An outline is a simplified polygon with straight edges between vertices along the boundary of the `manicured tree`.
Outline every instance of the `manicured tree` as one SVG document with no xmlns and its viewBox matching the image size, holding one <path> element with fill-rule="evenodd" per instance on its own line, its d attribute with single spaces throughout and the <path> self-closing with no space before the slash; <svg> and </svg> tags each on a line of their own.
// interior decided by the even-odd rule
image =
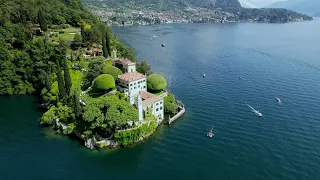
<svg viewBox="0 0 320 180">
<path fill-rule="evenodd" d="M 77 90 L 74 94 L 74 111 L 77 118 L 79 118 L 81 116 L 82 112 L 81 106 L 80 104 L 79 93 Z"/>
<path fill-rule="evenodd" d="M 63 64 L 64 74 L 65 86 L 67 95 L 70 95 L 70 92 L 72 84 L 71 80 L 68 66 L 67 61 L 67 60 L 66 58 Z"/>
<path fill-rule="evenodd" d="M 115 88 L 115 83 L 114 79 L 111 75 L 107 74 L 101 74 L 103 75 L 99 75 L 94 81 L 93 90 L 97 92 L 102 91 L 107 91 L 112 89 Z"/>
<path fill-rule="evenodd" d="M 60 64 L 58 59 L 56 59 L 57 70 L 56 75 L 57 75 L 57 79 L 59 91 L 59 95 L 61 99 L 66 99 L 67 97 L 66 91 L 65 88 L 64 80 L 62 75 L 61 70 Z"/>
<path fill-rule="evenodd" d="M 108 31 L 106 31 L 106 47 L 108 54 L 108 56 L 111 56 L 111 48 L 110 39 Z"/>
<path fill-rule="evenodd" d="M 167 83 L 166 82 L 165 78 L 162 76 L 158 74 L 152 74 L 147 77 L 147 88 L 149 91 L 158 92 L 166 88 Z"/>
<path fill-rule="evenodd" d="M 114 79 L 117 79 L 119 74 L 120 76 L 122 73 L 122 71 L 118 68 L 110 65 L 108 66 L 103 67 L 102 72 L 104 74 L 108 74 L 112 75 Z"/>
<path fill-rule="evenodd" d="M 102 40 L 102 44 L 103 56 L 106 58 L 108 58 L 108 51 L 106 46 L 106 42 L 103 36 Z"/>
<path fill-rule="evenodd" d="M 47 23 L 42 10 L 41 7 L 38 12 L 38 18 L 41 30 L 43 31 L 47 31 Z"/>
</svg>

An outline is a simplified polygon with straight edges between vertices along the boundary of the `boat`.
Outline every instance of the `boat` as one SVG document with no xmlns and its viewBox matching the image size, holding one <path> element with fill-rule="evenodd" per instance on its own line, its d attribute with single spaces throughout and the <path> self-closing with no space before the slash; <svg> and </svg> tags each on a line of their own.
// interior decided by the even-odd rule
<svg viewBox="0 0 320 180">
<path fill-rule="evenodd" d="M 241 75 L 240 77 L 239 75 L 239 79 L 242 79 Z"/>
<path fill-rule="evenodd" d="M 261 113 L 258 111 L 255 112 L 256 116 L 261 117 L 262 117 L 262 113 Z"/>
<path fill-rule="evenodd" d="M 206 76 L 204 72 L 203 77 L 205 77 Z"/>
<path fill-rule="evenodd" d="M 281 102 L 280 98 L 276 98 L 276 101 L 280 103 L 281 103 Z"/>
<path fill-rule="evenodd" d="M 213 137 L 214 135 L 212 131 L 213 128 L 211 128 L 211 129 L 207 134 L 208 137 Z"/>
<path fill-rule="evenodd" d="M 165 44 L 163 43 L 160 45 L 163 47 L 165 47 Z"/>
</svg>

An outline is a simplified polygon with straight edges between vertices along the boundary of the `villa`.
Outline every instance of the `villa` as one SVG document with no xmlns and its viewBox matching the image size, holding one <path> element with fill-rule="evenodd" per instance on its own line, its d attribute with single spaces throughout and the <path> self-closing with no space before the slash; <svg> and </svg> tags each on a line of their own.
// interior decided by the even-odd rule
<svg viewBox="0 0 320 180">
<path fill-rule="evenodd" d="M 147 76 L 136 71 L 136 63 L 132 62 L 127 59 L 121 59 L 115 58 L 112 62 L 113 66 L 115 66 L 122 70 L 123 74 L 118 76 L 117 83 L 118 89 L 121 93 L 122 91 L 128 99 L 129 103 L 137 108 L 139 113 L 139 120 L 143 120 L 146 114 L 150 112 L 155 116 L 160 119 L 164 119 L 164 106 L 163 97 L 157 96 L 151 93 L 147 92 Z"/>
<path fill-rule="evenodd" d="M 118 68 L 124 73 L 132 72 L 136 72 L 136 63 L 132 62 L 131 61 L 127 59 L 122 59 L 116 58 L 112 61 L 112 65 Z"/>
</svg>

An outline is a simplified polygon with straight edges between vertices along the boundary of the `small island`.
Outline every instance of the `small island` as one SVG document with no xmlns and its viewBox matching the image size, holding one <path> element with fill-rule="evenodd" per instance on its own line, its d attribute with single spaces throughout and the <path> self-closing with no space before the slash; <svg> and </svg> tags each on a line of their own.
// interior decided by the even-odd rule
<svg viewBox="0 0 320 180">
<path fill-rule="evenodd" d="M 166 89 L 167 83 L 163 76 L 153 73 L 145 60 L 138 61 L 132 48 L 128 47 L 119 41 L 113 32 L 93 15 L 86 10 L 79 0 L 72 0 L 28 1 L 10 0 L 0 5 L 0 65 L 1 69 L 0 76 L 0 95 L 39 95 L 39 107 L 45 112 L 39 121 L 41 125 L 51 127 L 56 133 L 75 137 L 84 142 L 85 146 L 91 149 L 112 148 L 128 146 L 150 137 L 161 123 L 169 121 L 169 117 L 177 117 L 185 110 L 182 103 L 176 100 L 174 95 Z"/>
</svg>

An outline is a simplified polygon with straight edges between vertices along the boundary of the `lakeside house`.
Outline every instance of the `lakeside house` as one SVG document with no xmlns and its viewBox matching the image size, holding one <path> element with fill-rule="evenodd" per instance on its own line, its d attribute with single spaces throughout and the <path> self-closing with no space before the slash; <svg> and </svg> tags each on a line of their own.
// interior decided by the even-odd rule
<svg viewBox="0 0 320 180">
<path fill-rule="evenodd" d="M 112 62 L 113 66 L 117 67 L 122 70 L 123 74 L 118 76 L 117 83 L 117 87 L 120 92 L 123 92 L 128 99 L 129 103 L 137 108 L 139 113 L 139 121 L 143 120 L 146 114 L 150 112 L 159 119 L 164 119 L 164 104 L 162 96 L 157 96 L 147 91 L 147 76 L 136 71 L 136 63 L 132 62 L 128 59 L 124 59 L 114 58 Z"/>
</svg>

